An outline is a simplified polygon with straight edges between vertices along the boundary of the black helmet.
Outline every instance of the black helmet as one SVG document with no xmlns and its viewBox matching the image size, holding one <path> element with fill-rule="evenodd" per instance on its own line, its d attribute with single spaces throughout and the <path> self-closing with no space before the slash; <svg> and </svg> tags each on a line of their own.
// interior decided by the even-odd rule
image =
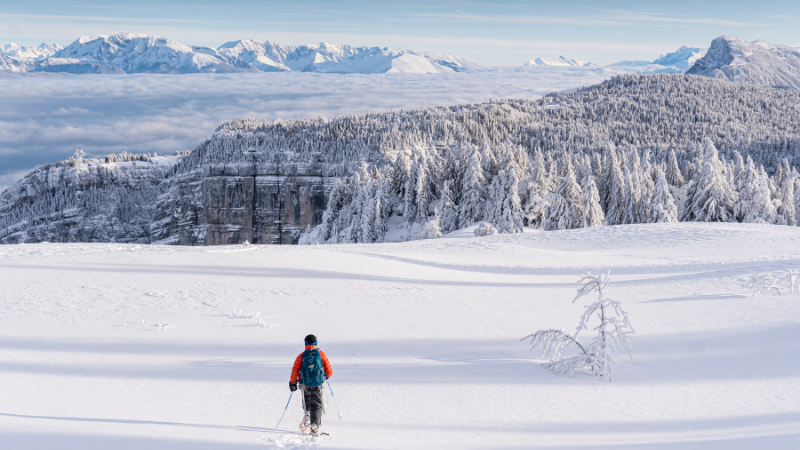
<svg viewBox="0 0 800 450">
<path fill-rule="evenodd" d="M 317 343 L 317 338 L 312 334 L 307 335 L 304 340 L 306 345 L 312 345 Z"/>
</svg>

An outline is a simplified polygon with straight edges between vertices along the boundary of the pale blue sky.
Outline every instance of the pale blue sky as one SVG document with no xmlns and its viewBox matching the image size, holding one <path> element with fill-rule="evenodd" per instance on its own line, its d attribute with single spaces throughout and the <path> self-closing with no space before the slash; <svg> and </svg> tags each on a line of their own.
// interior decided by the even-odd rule
<svg viewBox="0 0 800 450">
<path fill-rule="evenodd" d="M 120 2 L 89 0 L 0 0 L 0 42 L 36 45 L 44 41 L 68 44 L 81 35 L 118 33 L 122 31 L 160 35 L 186 44 L 216 47 L 227 41 L 247 38 L 291 44 L 325 41 L 344 44 L 397 47 L 455 53 L 484 65 L 518 65 L 537 56 L 551 57 L 561 55 L 605 64 L 625 59 L 653 59 L 682 45 L 707 46 L 714 37 L 729 33 L 749 40 L 762 39 L 768 42 L 800 46 L 800 1 L 558 1 L 379 1 L 348 0 L 337 2 L 297 0 L 293 1 L 230 1 L 144 0 Z"/>
</svg>

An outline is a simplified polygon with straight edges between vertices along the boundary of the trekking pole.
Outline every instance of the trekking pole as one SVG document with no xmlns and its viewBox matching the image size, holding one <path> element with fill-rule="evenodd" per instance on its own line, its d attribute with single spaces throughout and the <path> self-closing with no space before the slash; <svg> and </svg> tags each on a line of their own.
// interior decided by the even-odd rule
<svg viewBox="0 0 800 450">
<path fill-rule="evenodd" d="M 290 394 L 290 397 L 288 402 L 287 403 L 283 413 L 278 423 L 275 428 L 276 429 L 278 429 L 278 427 L 280 424 L 280 423 L 284 417 L 289 405 L 293 395 L 293 390 Z"/>
<path fill-rule="evenodd" d="M 341 419 L 343 417 L 341 412 L 336 401 L 335 396 L 330 385 L 329 381 L 326 378 L 326 381 L 329 387 L 330 393 L 331 391 L 331 396 L 333 399 L 336 407 L 339 414 L 339 418 Z"/>
</svg>

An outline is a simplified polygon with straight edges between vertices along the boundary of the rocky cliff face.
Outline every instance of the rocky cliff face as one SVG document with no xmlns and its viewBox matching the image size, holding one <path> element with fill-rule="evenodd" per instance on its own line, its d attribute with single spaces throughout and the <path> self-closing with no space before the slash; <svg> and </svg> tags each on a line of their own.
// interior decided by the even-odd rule
<svg viewBox="0 0 800 450">
<path fill-rule="evenodd" d="M 173 177 L 166 192 L 158 198 L 150 230 L 153 243 L 188 245 L 217 245 L 242 243 L 246 241 L 256 244 L 296 244 L 302 231 L 319 223 L 325 208 L 325 196 L 334 180 L 346 174 L 345 166 L 319 163 L 278 165 L 262 163 L 211 164 Z"/>
</svg>

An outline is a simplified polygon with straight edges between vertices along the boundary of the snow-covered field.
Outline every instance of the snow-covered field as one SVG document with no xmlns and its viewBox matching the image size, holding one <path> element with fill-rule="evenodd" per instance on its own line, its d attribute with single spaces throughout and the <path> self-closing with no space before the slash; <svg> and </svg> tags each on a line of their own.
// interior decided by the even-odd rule
<svg viewBox="0 0 800 450">
<path fill-rule="evenodd" d="M 380 74 L 254 73 L 165 75 L 160 74 L 110 75 L 19 76 L 0 73 L 0 157 L 4 158 L 0 171 L 0 192 L 20 179 L 35 166 L 66 159 L 78 148 L 93 156 L 124 152 L 171 154 L 178 150 L 191 149 L 210 136 L 221 123 L 238 118 L 271 119 L 313 118 L 321 115 L 330 118 L 341 114 L 481 102 L 502 98 L 538 98 L 548 93 L 596 84 L 619 74 L 649 69 L 624 67 L 519 67 L 490 69 L 466 73 L 438 74 Z"/>
<path fill-rule="evenodd" d="M 800 268 L 800 231 L 797 227 L 682 223 L 620 226 L 474 238 L 467 229 L 442 239 L 407 243 L 300 247 L 252 246 L 190 248 L 104 244 L 48 244 L 0 246 L 0 449 L 235 449 L 328 447 L 349 449 L 470 448 L 790 449 L 800 447 L 800 294 L 746 297 L 743 280 L 756 273 Z M 547 371 L 519 338 L 541 328 L 573 329 L 582 313 L 581 301 L 572 304 L 579 272 L 613 270 L 609 294 L 622 302 L 636 328 L 634 362 L 619 356 L 618 380 L 605 384 L 585 374 L 569 379 Z M 332 401 L 322 425 L 332 435 L 315 441 L 292 434 L 302 414 L 296 395 L 279 431 L 274 428 L 289 397 L 289 369 L 307 333 L 317 334 L 335 369 L 331 383 L 344 418 L 339 420 Z M 264 326 L 245 316 L 259 312 Z"/>
</svg>

